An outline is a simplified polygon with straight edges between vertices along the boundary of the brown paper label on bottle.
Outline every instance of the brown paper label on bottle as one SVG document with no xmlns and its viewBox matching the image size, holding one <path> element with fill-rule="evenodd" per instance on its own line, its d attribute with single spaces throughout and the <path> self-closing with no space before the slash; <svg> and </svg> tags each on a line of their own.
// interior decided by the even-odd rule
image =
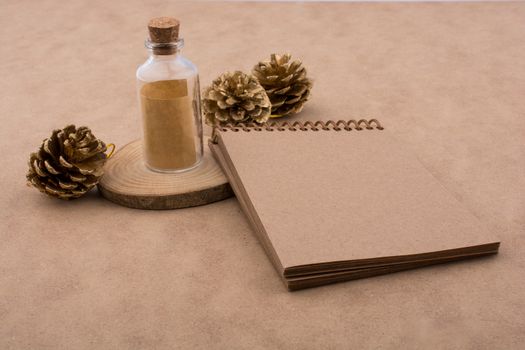
<svg viewBox="0 0 525 350">
<path fill-rule="evenodd" d="M 188 94 L 187 80 L 170 80 L 147 83 L 141 88 L 140 94 L 142 110 L 144 133 L 144 153 L 147 164 L 152 167 L 161 170 L 175 170 L 190 167 L 197 161 L 195 138 L 195 128 L 191 97 Z"/>
</svg>

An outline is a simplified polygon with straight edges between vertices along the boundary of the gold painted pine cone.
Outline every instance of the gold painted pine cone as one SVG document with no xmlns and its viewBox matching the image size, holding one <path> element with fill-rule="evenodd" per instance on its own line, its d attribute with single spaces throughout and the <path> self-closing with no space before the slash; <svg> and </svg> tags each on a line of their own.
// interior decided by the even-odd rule
<svg viewBox="0 0 525 350">
<path fill-rule="evenodd" d="M 206 123 L 210 125 L 231 123 L 248 122 L 264 123 L 268 120 L 271 110 L 271 105 L 268 97 L 264 89 L 259 83 L 256 78 L 252 76 L 239 71 L 232 72 L 226 72 L 213 81 L 211 85 L 204 90 L 203 97 L 203 111 Z"/>
<path fill-rule="evenodd" d="M 38 152 L 30 154 L 29 169 L 26 177 L 29 185 L 33 186 L 41 192 L 57 198 L 66 200 L 77 198 L 83 195 L 96 185 L 103 174 L 103 166 L 107 160 L 105 143 L 95 137 L 87 127 L 81 127 L 77 128 L 72 124 L 60 130 L 54 130 L 51 136 L 43 141 Z"/>
<path fill-rule="evenodd" d="M 299 59 L 291 62 L 291 54 L 280 55 L 272 54 L 270 61 L 264 61 L 259 63 L 253 68 L 252 73 L 259 81 L 261 85 L 265 88 L 272 105 L 271 117 L 281 117 L 286 116 L 300 112 L 310 95 L 310 91 L 312 87 L 312 83 L 307 76 L 306 70 Z"/>
</svg>

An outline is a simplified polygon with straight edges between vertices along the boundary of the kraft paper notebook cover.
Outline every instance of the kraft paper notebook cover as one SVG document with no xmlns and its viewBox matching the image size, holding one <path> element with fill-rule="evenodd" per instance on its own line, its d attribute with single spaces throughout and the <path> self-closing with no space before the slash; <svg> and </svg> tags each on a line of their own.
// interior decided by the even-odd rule
<svg viewBox="0 0 525 350">
<path fill-rule="evenodd" d="M 230 182 L 243 209 L 268 255 L 289 289 L 297 289 L 409 269 L 439 263 L 497 253 L 500 244 L 461 203 L 439 183 L 414 155 L 382 128 L 376 120 L 362 121 L 313 122 L 287 124 L 220 126 L 214 129 L 214 136 L 210 146 Z"/>
</svg>

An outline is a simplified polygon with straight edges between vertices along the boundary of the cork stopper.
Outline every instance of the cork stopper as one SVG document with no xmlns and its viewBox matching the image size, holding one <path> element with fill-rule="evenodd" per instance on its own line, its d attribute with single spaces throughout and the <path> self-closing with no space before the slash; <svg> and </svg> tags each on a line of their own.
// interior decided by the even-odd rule
<svg viewBox="0 0 525 350">
<path fill-rule="evenodd" d="M 157 17 L 159 18 L 154 18 L 149 21 L 148 26 L 149 34 L 151 42 L 156 43 L 168 43 L 176 41 L 178 39 L 180 22 L 176 19 L 171 17 Z"/>
</svg>

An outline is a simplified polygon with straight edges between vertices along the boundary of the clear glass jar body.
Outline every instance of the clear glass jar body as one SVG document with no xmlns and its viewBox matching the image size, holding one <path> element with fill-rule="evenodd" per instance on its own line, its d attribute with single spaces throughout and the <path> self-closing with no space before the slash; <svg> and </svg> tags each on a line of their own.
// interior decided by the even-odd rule
<svg viewBox="0 0 525 350">
<path fill-rule="evenodd" d="M 139 103 L 142 117 L 143 141 L 143 157 L 146 166 L 152 170 L 160 172 L 181 172 L 197 167 L 202 159 L 203 149 L 201 112 L 200 107 L 200 88 L 197 68 L 179 53 L 183 41 L 179 38 L 179 42 L 173 43 L 173 47 L 167 55 L 165 49 L 161 55 L 154 47 L 148 47 L 148 41 L 146 45 L 150 51 L 150 56 L 146 62 L 138 68 L 136 73 Z"/>
</svg>

